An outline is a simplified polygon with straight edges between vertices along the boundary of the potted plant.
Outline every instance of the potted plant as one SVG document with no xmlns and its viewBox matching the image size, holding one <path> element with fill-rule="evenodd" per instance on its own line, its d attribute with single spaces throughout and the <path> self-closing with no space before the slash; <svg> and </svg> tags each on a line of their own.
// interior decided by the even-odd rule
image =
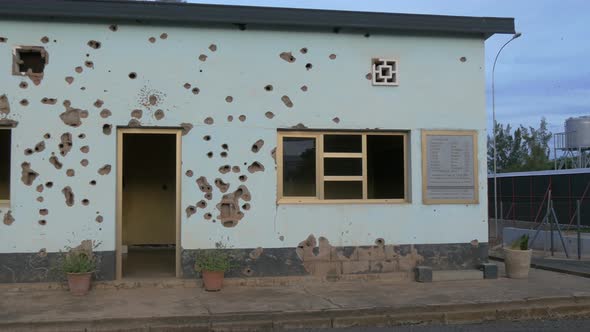
<svg viewBox="0 0 590 332">
<path fill-rule="evenodd" d="M 86 295 L 90 288 L 92 274 L 95 270 L 96 266 L 96 261 L 92 251 L 76 250 L 71 250 L 63 256 L 62 269 L 66 275 L 70 292 L 74 295 Z"/>
<path fill-rule="evenodd" d="M 203 284 L 205 291 L 220 291 L 222 287 L 224 278 L 224 273 L 229 270 L 231 266 L 230 261 L 230 256 L 222 249 L 218 248 L 218 249 L 203 250 L 196 256 L 195 267 L 195 271 L 200 272 L 202 277 Z"/>
<path fill-rule="evenodd" d="M 505 263 L 506 273 L 509 278 L 527 278 L 529 273 L 532 254 L 532 250 L 528 248 L 529 237 L 528 234 L 524 234 L 512 243 L 509 248 L 504 248 Z"/>
</svg>

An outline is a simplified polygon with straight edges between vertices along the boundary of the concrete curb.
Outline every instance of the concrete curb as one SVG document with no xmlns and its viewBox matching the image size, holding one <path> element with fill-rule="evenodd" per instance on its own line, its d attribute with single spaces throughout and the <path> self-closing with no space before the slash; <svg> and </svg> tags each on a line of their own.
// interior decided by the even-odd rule
<svg viewBox="0 0 590 332">
<path fill-rule="evenodd" d="M 381 307 L 288 312 L 243 312 L 205 315 L 199 316 L 140 317 L 118 319 L 106 319 L 82 321 L 55 321 L 20 323 L 0 323 L 0 331 L 34 331 L 38 332 L 55 331 L 121 331 L 129 332 L 150 331 L 269 331 L 296 328 L 366 327 L 383 327 L 410 324 L 421 324 L 430 323 L 445 324 L 474 323 L 495 320 L 516 320 L 577 318 L 590 317 L 590 296 L 568 296 L 564 297 L 532 298 L 515 301 L 413 306 Z"/>
<path fill-rule="evenodd" d="M 538 269 L 554 272 L 562 273 L 577 276 L 586 278 L 590 278 L 590 273 L 587 273 L 579 271 L 575 271 L 568 269 L 561 268 L 537 263 L 534 262 L 534 256 L 531 262 L 531 267 Z M 492 260 L 504 262 L 504 258 L 499 256 L 494 255 L 491 255 L 488 257 Z"/>
</svg>

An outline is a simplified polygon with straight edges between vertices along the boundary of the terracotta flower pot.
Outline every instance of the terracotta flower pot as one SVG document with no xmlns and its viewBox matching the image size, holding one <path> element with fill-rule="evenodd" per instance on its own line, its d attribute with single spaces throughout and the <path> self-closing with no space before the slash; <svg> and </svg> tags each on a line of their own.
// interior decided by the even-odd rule
<svg viewBox="0 0 590 332">
<path fill-rule="evenodd" d="M 224 272 L 222 271 L 202 271 L 202 276 L 204 288 L 207 291 L 220 291 L 222 287 L 224 276 Z"/>
<path fill-rule="evenodd" d="M 68 284 L 71 294 L 79 296 L 85 295 L 89 292 L 91 282 L 92 272 L 86 273 L 67 273 Z"/>
<path fill-rule="evenodd" d="M 515 250 L 507 248 L 504 248 L 504 252 L 506 273 L 509 278 L 516 278 L 520 279 L 527 278 L 529 273 L 531 261 L 532 253 L 532 249 L 526 250 Z"/>
</svg>

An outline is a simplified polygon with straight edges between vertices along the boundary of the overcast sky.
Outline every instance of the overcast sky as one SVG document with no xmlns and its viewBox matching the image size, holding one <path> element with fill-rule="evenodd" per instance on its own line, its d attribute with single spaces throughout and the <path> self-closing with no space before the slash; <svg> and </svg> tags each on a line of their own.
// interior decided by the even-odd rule
<svg viewBox="0 0 590 332">
<path fill-rule="evenodd" d="M 510 43 L 501 54 L 496 67 L 496 104 L 497 120 L 502 123 L 520 124 L 536 126 L 542 116 L 546 117 L 553 132 L 563 132 L 563 121 L 570 116 L 590 115 L 590 40 L 588 36 L 590 29 L 590 0 L 525 0 L 511 1 L 489 0 L 423 0 L 417 1 L 369 0 L 191 0 L 189 2 L 325 9 L 455 15 L 514 17 L 516 21 L 516 30 L 524 33 L 522 37 Z M 512 36 L 506 35 L 495 35 L 486 41 L 487 88 L 489 124 L 487 128 L 491 128 L 491 72 L 493 60 L 500 46 Z"/>
</svg>

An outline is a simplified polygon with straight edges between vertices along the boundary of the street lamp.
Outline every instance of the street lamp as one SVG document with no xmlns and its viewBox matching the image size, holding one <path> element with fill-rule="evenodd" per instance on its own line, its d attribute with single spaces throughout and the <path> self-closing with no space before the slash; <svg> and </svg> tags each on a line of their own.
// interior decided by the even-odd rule
<svg viewBox="0 0 590 332">
<path fill-rule="evenodd" d="M 496 240 L 498 237 L 498 218 L 497 195 L 497 149 L 496 145 L 497 127 L 495 107 L 495 69 L 497 60 L 502 50 L 512 41 L 520 37 L 523 33 L 518 32 L 513 35 L 511 39 L 506 42 L 499 50 L 496 55 L 494 60 L 492 72 L 492 101 L 493 123 L 493 171 L 494 193 L 494 214 L 495 230 L 495 234 Z"/>
</svg>

